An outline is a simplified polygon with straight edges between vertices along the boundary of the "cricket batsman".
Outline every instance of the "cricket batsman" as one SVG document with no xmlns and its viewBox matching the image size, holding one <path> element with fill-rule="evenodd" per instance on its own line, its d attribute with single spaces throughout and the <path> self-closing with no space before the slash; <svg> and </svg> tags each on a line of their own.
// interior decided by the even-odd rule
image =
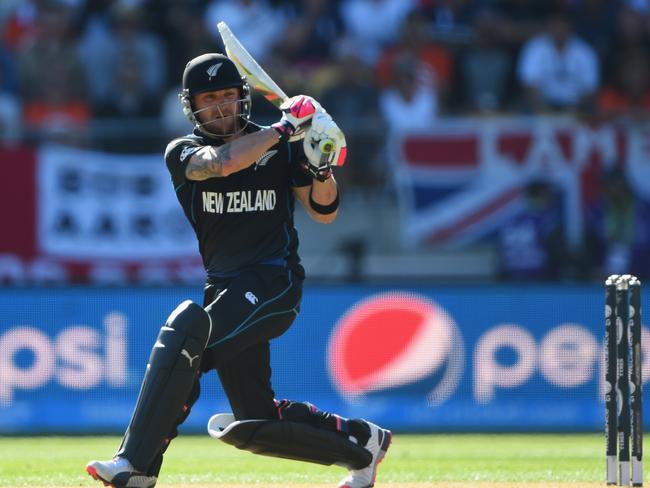
<svg viewBox="0 0 650 488">
<path fill-rule="evenodd" d="M 199 396 L 201 375 L 215 369 L 232 408 L 232 414 L 217 414 L 210 421 L 209 430 L 213 437 L 254 453 L 347 468 L 350 474 L 340 482 L 339 488 L 368 488 L 374 485 L 377 469 L 391 442 L 391 432 L 363 419 L 349 419 L 319 410 L 309 403 L 277 399 L 271 384 L 270 341 L 284 334 L 299 314 L 304 276 L 298 253 L 298 239 L 293 216 L 296 199 L 316 222 L 329 223 L 336 219 L 340 198 L 332 167 L 341 165 L 346 157 L 345 137 L 337 125 L 315 99 L 300 94 L 281 104 L 281 120 L 267 128 L 251 121 L 251 88 L 228 57 L 210 52 L 191 60 L 184 70 L 180 98 L 182 110 L 193 126 L 192 134 L 170 141 L 164 156 L 178 200 L 198 239 L 199 249 L 207 274 L 202 307 L 188 300 L 178 305 L 161 328 L 151 352 L 138 399 L 125 434 L 113 460 L 89 462 L 85 469 L 93 478 L 116 488 L 131 487 L 151 488 L 156 485 L 164 453 Z M 331 150 L 323 151 L 320 143 L 327 140 Z"/>
</svg>

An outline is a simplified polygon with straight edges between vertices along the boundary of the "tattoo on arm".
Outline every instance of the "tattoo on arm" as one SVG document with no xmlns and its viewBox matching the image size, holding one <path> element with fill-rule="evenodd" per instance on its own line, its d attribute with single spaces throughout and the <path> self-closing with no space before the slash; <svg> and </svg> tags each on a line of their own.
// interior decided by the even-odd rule
<svg viewBox="0 0 650 488">
<path fill-rule="evenodd" d="M 186 177 L 191 180 L 201 181 L 213 177 L 220 177 L 224 176 L 224 166 L 228 164 L 231 158 L 231 144 L 227 143 L 219 147 L 206 147 L 196 152 L 191 157 L 185 172 Z"/>
</svg>

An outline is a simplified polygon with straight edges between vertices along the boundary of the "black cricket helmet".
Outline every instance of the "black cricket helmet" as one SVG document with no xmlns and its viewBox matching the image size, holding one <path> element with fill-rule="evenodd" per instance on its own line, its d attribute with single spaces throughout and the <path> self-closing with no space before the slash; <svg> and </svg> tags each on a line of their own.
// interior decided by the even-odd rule
<svg viewBox="0 0 650 488">
<path fill-rule="evenodd" d="M 206 53 L 195 58 L 188 62 L 184 71 L 182 81 L 182 91 L 179 96 L 184 114 L 196 129 L 209 136 L 216 137 L 232 136 L 242 131 L 249 123 L 252 105 L 250 87 L 245 78 L 241 76 L 232 60 L 220 53 Z M 196 111 L 192 103 L 192 97 L 198 94 L 210 91 L 222 90 L 236 87 L 240 88 L 240 94 L 238 114 L 231 116 L 239 119 L 239 126 L 235 132 L 223 134 L 212 133 L 203 126 L 217 119 L 201 122 L 196 118 L 199 112 L 222 104 L 218 104 Z"/>
</svg>

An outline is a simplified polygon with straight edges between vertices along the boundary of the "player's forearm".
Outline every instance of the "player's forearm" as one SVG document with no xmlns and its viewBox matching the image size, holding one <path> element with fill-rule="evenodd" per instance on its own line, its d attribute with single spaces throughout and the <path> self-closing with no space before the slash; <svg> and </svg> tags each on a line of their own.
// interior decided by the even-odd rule
<svg viewBox="0 0 650 488">
<path fill-rule="evenodd" d="M 187 179 L 199 181 L 214 177 L 224 177 L 251 166 L 257 159 L 278 142 L 278 133 L 273 129 L 264 129 L 236 139 L 218 147 L 207 145 L 192 155 L 185 172 Z"/>
<path fill-rule="evenodd" d="M 337 184 L 333 176 L 322 182 L 317 180 L 313 180 L 312 188 L 311 192 L 312 198 L 315 202 L 321 205 L 329 205 L 335 200 L 338 192 Z"/>
<path fill-rule="evenodd" d="M 322 182 L 317 180 L 313 180 L 310 197 L 313 202 L 314 203 L 322 207 L 329 207 L 336 201 L 338 194 L 338 190 L 336 182 L 333 176 Z M 338 212 L 336 209 L 330 213 L 325 214 L 315 213 L 311 215 L 320 223 L 330 223 L 334 221 Z M 314 206 L 310 201 L 310 206 Z"/>
</svg>

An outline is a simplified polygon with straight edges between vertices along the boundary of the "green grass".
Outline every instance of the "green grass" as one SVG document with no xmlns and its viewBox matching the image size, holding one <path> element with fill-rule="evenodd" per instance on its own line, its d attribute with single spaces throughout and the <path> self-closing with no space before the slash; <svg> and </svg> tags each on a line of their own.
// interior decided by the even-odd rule
<svg viewBox="0 0 650 488">
<path fill-rule="evenodd" d="M 603 436 L 595 434 L 581 435 L 398 435 L 381 468 L 380 483 L 449 481 L 542 482 L 602 482 L 604 478 Z M 215 485 L 226 483 L 320 483 L 335 484 L 344 472 L 343 468 L 319 466 L 253 455 L 236 449 L 204 436 L 185 436 L 175 440 L 168 451 L 161 475 L 161 484 L 208 483 Z M 118 437 L 0 437 L 0 486 L 98 486 L 84 471 L 85 463 L 91 459 L 106 459 L 111 457 L 119 442 Z"/>
</svg>

